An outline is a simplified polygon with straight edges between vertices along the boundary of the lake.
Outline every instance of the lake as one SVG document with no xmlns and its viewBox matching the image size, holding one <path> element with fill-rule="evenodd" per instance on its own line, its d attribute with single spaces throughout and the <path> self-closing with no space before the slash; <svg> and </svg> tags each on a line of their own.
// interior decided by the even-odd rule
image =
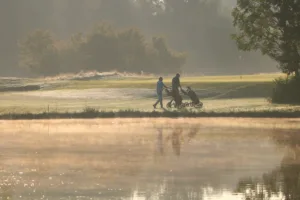
<svg viewBox="0 0 300 200">
<path fill-rule="evenodd" d="M 194 200 L 287 199 L 300 199 L 300 119 L 275 119 L 201 118 L 199 119 L 104 119 L 82 120 L 41 120 L 19 121 L 0 121 L 0 135 L 1 139 L 0 152 L 0 199 L 43 199 L 56 200 L 60 199 L 105 200 L 111 199 L 134 200 L 179 199 Z"/>
</svg>

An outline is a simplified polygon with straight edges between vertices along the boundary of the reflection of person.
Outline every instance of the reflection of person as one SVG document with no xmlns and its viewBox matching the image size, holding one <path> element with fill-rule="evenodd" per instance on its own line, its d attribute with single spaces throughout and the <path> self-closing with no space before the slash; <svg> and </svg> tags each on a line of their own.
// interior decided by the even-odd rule
<svg viewBox="0 0 300 200">
<path fill-rule="evenodd" d="M 181 144 L 181 140 L 183 129 L 179 127 L 175 129 L 174 130 L 171 136 L 172 144 L 173 151 L 175 155 L 180 156 Z M 170 137 L 166 138 L 169 139 L 169 138 Z"/>
<path fill-rule="evenodd" d="M 183 134 L 183 128 L 181 127 L 177 127 L 173 130 L 172 134 L 166 137 L 166 141 L 169 142 L 171 139 L 172 149 L 173 147 L 173 152 L 176 156 L 180 156 L 181 150 L 181 145 L 183 140 L 185 140 L 185 136 Z M 199 130 L 199 128 L 197 127 L 192 127 L 190 131 L 189 131 L 186 136 L 189 143 L 190 141 L 190 140 L 196 136 Z"/>
<path fill-rule="evenodd" d="M 161 77 L 160 77 L 157 83 L 157 87 L 156 89 L 158 98 L 157 102 L 153 105 L 154 109 L 156 109 L 157 104 L 160 103 L 162 109 L 163 107 L 163 100 L 162 93 L 164 88 L 167 88 L 163 82 L 163 78 Z"/>
<path fill-rule="evenodd" d="M 158 152 L 162 155 L 164 154 L 163 141 L 163 133 L 162 129 L 158 129 L 157 144 L 157 148 Z"/>
<path fill-rule="evenodd" d="M 192 141 L 190 140 L 195 137 L 199 130 L 199 128 L 195 127 L 196 128 L 191 128 L 190 132 L 187 134 L 188 140 L 188 141 Z"/>
</svg>

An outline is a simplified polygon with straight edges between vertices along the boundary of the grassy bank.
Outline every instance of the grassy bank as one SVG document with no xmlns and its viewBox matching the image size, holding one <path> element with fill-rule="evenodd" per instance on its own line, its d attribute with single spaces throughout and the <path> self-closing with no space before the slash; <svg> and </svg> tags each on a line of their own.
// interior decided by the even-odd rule
<svg viewBox="0 0 300 200">
<path fill-rule="evenodd" d="M 233 98 L 263 98 L 270 97 L 274 85 L 273 82 L 274 79 L 283 75 L 281 74 L 255 74 L 257 75 L 225 76 L 208 76 L 188 77 L 182 76 L 181 83 L 183 87 L 190 86 L 196 91 L 200 98 L 216 98 L 220 99 Z M 76 80 L 46 79 L 18 79 L 14 80 L 6 79 L 0 80 L 0 93 L 2 94 L 12 92 L 16 93 L 29 92 L 56 91 L 61 92 L 73 90 L 82 91 L 89 89 L 130 89 L 134 90 L 143 89 L 151 89 L 155 92 L 155 86 L 157 81 L 157 77 L 120 77 L 122 78 L 102 79 L 95 80 L 93 79 Z M 164 81 L 166 85 L 171 86 L 171 81 L 172 77 L 166 77 Z"/>
<path fill-rule="evenodd" d="M 0 115 L 4 118 L 14 118 L 32 116 L 37 118 L 44 117 L 45 113 L 49 113 L 47 116 L 51 118 L 61 117 L 66 118 L 81 118 L 81 111 L 86 107 L 92 107 L 98 110 L 105 110 L 105 112 L 100 112 L 98 117 L 114 116 L 124 112 L 121 110 L 139 110 L 136 112 L 130 112 L 124 115 L 145 116 L 154 115 L 169 116 L 169 113 L 158 114 L 152 113 L 153 109 L 152 105 L 156 100 L 155 85 L 158 78 L 150 77 L 123 77 L 119 79 L 79 80 L 44 80 L 40 79 L 22 80 L 11 80 L 7 79 L 0 81 L 0 85 L 5 86 L 5 92 L 0 92 Z M 262 74 L 260 75 L 230 76 L 210 76 L 188 77 L 182 76 L 181 81 L 183 87 L 188 86 L 192 86 L 203 103 L 204 107 L 200 113 L 195 114 L 196 116 L 248 116 L 252 116 L 267 112 L 268 116 L 272 114 L 277 116 L 281 114 L 287 113 L 300 111 L 300 106 L 270 104 L 267 100 L 273 88 L 273 79 L 282 74 Z M 8 87 L 16 87 L 23 84 L 28 85 L 41 84 L 41 89 L 37 91 L 16 91 L 16 89 L 9 91 Z M 187 114 L 180 112 L 177 116 L 193 116 L 194 108 Z M 165 80 L 166 85 L 171 85 L 171 77 L 166 77 Z M 164 98 L 164 105 L 171 99 L 166 95 Z M 190 101 L 188 98 L 184 97 L 184 101 Z"/>
<path fill-rule="evenodd" d="M 185 118 L 218 117 L 230 117 L 260 118 L 300 118 L 300 110 L 290 111 L 247 111 L 225 112 L 207 112 L 179 111 L 166 111 L 160 112 L 154 111 L 150 112 L 133 110 L 122 110 L 114 112 L 112 111 L 98 111 L 93 109 L 91 110 L 85 110 L 81 112 L 68 112 L 64 113 L 60 112 L 55 112 L 31 113 L 13 113 L 1 114 L 0 117 L 1 120 L 21 120 L 44 119 L 82 119 L 105 118 Z"/>
<path fill-rule="evenodd" d="M 3 96 L 0 100 L 0 114 L 21 113 L 33 113 L 33 114 L 46 112 L 55 113 L 70 113 L 81 112 L 87 107 L 91 107 L 101 111 L 114 112 L 121 110 L 138 110 L 144 112 L 152 112 L 153 108 L 152 106 L 156 99 L 155 97 L 151 98 L 135 98 L 121 99 L 120 97 L 112 98 L 110 97 L 105 100 L 105 94 L 97 93 L 101 97 L 90 97 L 85 93 L 82 98 L 78 98 L 72 97 L 72 94 L 65 94 L 70 97 L 58 99 L 60 98 L 43 97 L 39 95 L 35 96 L 16 94 L 18 95 L 8 94 Z M 243 99 L 202 99 L 204 106 L 201 111 L 204 112 L 255 112 L 276 111 L 280 112 L 300 110 L 300 106 L 271 104 L 262 98 L 247 98 Z M 164 105 L 171 99 L 166 97 L 164 100 Z M 194 109 L 191 109 L 191 111 L 198 111 Z M 141 94 L 137 94 L 137 96 L 142 96 Z M 77 92 L 81 94 L 81 90 Z M 62 95 L 60 92 L 58 96 Z"/>
</svg>

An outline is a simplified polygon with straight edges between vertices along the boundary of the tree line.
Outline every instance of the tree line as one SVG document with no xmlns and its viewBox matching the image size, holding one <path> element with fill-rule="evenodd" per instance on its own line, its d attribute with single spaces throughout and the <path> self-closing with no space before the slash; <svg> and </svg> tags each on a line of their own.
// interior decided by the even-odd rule
<svg viewBox="0 0 300 200">
<path fill-rule="evenodd" d="M 56 39 L 50 31 L 42 30 L 36 30 L 27 35 L 19 44 L 20 52 L 20 65 L 30 70 L 33 74 L 45 76 L 50 75 L 56 75 L 62 73 L 66 73 L 93 70 L 101 72 L 115 70 L 123 72 L 130 72 L 139 73 L 143 72 L 148 73 L 165 74 L 179 72 L 186 61 L 187 57 L 185 53 L 172 50 L 167 44 L 165 37 L 154 36 L 147 40 L 145 36 L 140 30 L 135 28 L 117 29 L 108 23 L 102 22 L 85 33 L 78 33 L 65 40 Z"/>
</svg>

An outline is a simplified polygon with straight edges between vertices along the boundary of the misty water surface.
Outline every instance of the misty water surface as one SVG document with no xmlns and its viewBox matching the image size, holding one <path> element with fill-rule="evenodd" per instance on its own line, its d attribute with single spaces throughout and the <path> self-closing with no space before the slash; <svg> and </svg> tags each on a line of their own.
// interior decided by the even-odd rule
<svg viewBox="0 0 300 200">
<path fill-rule="evenodd" d="M 300 149 L 299 120 L 233 119 L 175 119 L 171 120 L 161 119 L 107 119 L 99 120 L 1 121 L 0 169 L 1 179 L 0 199 L 131 199 L 188 199 L 269 199 L 283 199 L 287 197 L 291 199 L 299 199 Z"/>
</svg>

